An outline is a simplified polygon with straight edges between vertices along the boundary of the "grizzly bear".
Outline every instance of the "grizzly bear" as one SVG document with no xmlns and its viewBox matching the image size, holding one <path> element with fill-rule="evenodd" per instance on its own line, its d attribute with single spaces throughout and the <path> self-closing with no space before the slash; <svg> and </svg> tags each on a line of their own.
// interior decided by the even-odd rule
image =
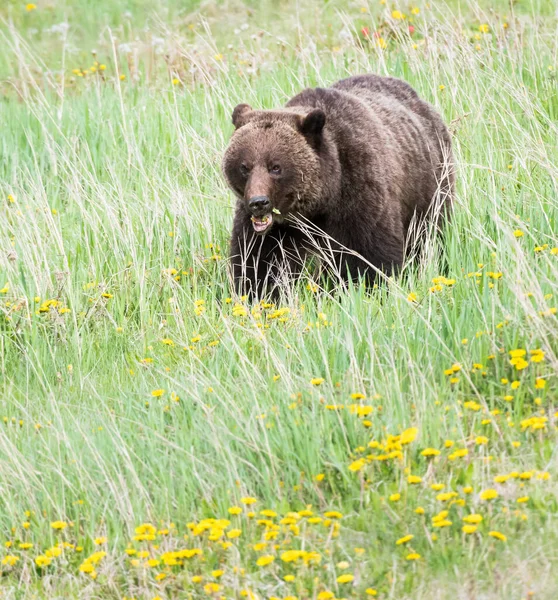
<svg viewBox="0 0 558 600">
<path fill-rule="evenodd" d="M 231 117 L 235 130 L 223 159 L 223 169 L 227 182 L 238 197 L 230 247 L 233 279 L 238 293 L 261 297 L 270 292 L 276 296 L 286 280 L 301 274 L 308 254 L 318 254 L 344 280 L 363 277 L 371 282 L 379 271 L 389 276 L 403 265 L 410 229 L 420 231 L 416 223 L 433 223 L 438 227 L 451 206 L 454 183 L 450 135 L 438 112 L 402 80 L 374 75 L 361 75 L 344 79 L 327 88 L 306 89 L 290 100 L 282 110 L 254 110 L 246 104 L 237 105 Z"/>
</svg>

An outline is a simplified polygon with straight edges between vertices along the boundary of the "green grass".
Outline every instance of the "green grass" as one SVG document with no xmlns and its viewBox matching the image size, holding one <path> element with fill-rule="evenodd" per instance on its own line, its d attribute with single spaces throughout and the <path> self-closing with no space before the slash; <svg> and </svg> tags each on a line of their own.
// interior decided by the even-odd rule
<svg viewBox="0 0 558 600">
<path fill-rule="evenodd" d="M 0 8 L 0 288 L 0 364 L 0 542 L 0 589 L 7 598 L 315 598 L 328 589 L 338 598 L 363 598 L 370 587 L 382 598 L 556 598 L 558 557 L 556 423 L 558 406 L 556 284 L 558 280 L 558 114 L 555 3 L 543 0 L 508 2 L 429 2 L 414 16 L 410 6 L 369 2 L 167 2 L 156 12 L 151 1 L 39 2 L 35 11 L 13 1 Z M 455 212 L 442 249 L 434 247 L 427 259 L 380 289 L 325 292 L 308 277 L 278 306 L 248 306 L 232 295 L 226 261 L 234 201 L 220 174 L 220 159 L 232 130 L 229 114 L 239 101 L 266 108 L 282 105 L 304 86 L 325 85 L 360 71 L 403 77 L 440 110 L 453 132 L 458 181 Z M 314 516 L 340 510 L 339 526 L 308 523 L 308 516 L 278 526 L 278 537 L 260 549 L 264 528 L 246 513 L 271 508 L 281 515 L 311 506 Z M 123 552 L 129 544 L 156 557 L 180 547 L 201 547 L 204 556 L 185 560 L 185 566 L 154 565 Z M 192 535 L 187 523 L 226 517 L 242 535 L 217 541 Z M 320 553 L 321 564 L 284 562 L 282 552 L 297 548 Z M 152 542 L 131 540 L 141 522 L 170 530 Z M 473 512 L 484 517 L 475 534 L 462 533 L 462 517 Z M 78 567 L 98 549 L 108 552 L 95 566 L 96 579 Z M 70 545 L 41 569 L 34 561 L 64 540 Z M 417 439 L 403 446 L 388 437 L 415 426 Z M 527 368 L 510 365 L 510 350 L 526 349 Z M 249 495 L 258 503 L 235 516 L 227 512 Z M 432 518 L 446 507 L 452 526 L 433 528 Z M 458 496 L 443 502 L 430 484 L 440 483 Z M 362 26 L 379 32 L 387 47 L 361 34 Z M 391 451 L 402 452 L 384 461 L 358 459 Z M 494 487 L 500 495 L 493 501 L 482 500 L 479 493 Z M 204 588 L 219 567 L 219 591 Z M 256 566 L 261 554 L 278 557 L 267 567 Z M 497 484 L 495 475 L 532 473 Z M 441 451 L 433 460 L 420 455 L 429 446 Z M 405 21 L 390 18 L 396 8 L 408 14 Z M 454 281 L 432 290 L 439 275 Z M 506 535 L 506 543 L 487 535 L 492 529 Z M 355 575 L 351 583 L 336 582 L 343 572 Z M 530 361 L 536 348 L 545 352 L 541 362 Z M 454 450 L 465 448 L 468 456 L 449 459 Z M 58 519 L 69 525 L 61 531 L 50 527 Z M 394 542 L 409 533 L 415 538 L 398 546 Z M 51 31 L 67 18 L 68 31 Z M 409 473 L 423 480 L 410 485 Z"/>
</svg>

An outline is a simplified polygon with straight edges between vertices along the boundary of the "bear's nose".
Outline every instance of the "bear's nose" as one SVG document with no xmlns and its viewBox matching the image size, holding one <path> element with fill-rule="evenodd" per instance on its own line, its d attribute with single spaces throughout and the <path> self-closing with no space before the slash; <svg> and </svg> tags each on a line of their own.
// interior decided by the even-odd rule
<svg viewBox="0 0 558 600">
<path fill-rule="evenodd" d="M 250 198 L 248 203 L 249 207 L 252 212 L 257 213 L 263 214 L 269 212 L 271 205 L 268 196 L 255 196 Z"/>
</svg>

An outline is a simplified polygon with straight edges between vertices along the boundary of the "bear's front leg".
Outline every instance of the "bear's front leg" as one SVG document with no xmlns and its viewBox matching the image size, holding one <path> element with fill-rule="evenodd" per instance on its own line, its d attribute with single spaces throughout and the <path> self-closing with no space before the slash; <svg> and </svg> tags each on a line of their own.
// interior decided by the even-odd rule
<svg viewBox="0 0 558 600">
<path fill-rule="evenodd" d="M 243 209 L 238 209 L 235 215 L 231 240 L 230 255 L 235 291 L 240 295 L 248 295 L 251 299 L 264 297 L 269 294 L 275 299 L 279 297 L 280 290 L 295 277 L 299 276 L 302 271 L 305 253 L 295 232 L 290 228 L 274 225 L 270 231 L 262 235 L 255 234 L 249 215 Z"/>
</svg>

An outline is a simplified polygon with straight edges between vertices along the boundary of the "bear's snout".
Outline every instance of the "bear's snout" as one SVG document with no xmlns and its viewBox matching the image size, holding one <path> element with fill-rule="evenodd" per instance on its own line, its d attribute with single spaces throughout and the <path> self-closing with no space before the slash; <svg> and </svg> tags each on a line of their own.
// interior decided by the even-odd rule
<svg viewBox="0 0 558 600">
<path fill-rule="evenodd" d="M 270 201 L 272 186 L 272 182 L 266 168 L 254 167 L 251 172 L 245 187 L 244 194 L 245 200 L 248 202 L 249 206 L 252 199 L 259 198 L 266 198 Z"/>
<path fill-rule="evenodd" d="M 265 215 L 269 213 L 271 208 L 271 204 L 269 198 L 266 196 L 260 196 L 252 196 L 248 201 L 248 205 L 251 213 L 255 216 L 260 217 Z"/>
</svg>

